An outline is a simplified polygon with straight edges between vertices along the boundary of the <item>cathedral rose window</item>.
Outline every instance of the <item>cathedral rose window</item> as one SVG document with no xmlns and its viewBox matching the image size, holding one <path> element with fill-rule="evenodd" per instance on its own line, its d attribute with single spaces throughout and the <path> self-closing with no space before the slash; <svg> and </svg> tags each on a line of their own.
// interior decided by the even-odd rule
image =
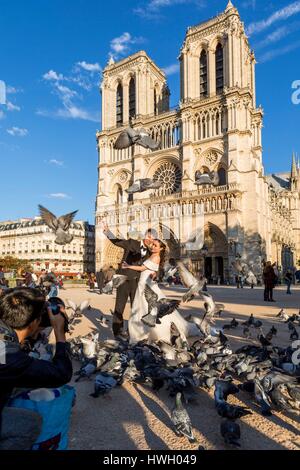
<svg viewBox="0 0 300 470">
<path fill-rule="evenodd" d="M 181 185 L 182 173 L 179 167 L 175 163 L 171 162 L 165 162 L 156 170 L 152 179 L 162 181 L 164 184 L 163 189 L 165 193 L 170 194 L 177 192 L 180 188 Z"/>
</svg>

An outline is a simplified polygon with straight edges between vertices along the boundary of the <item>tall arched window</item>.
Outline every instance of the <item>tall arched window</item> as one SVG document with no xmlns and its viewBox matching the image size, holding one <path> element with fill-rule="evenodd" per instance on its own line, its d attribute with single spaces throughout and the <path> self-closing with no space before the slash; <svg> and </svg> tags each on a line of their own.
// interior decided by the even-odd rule
<svg viewBox="0 0 300 470">
<path fill-rule="evenodd" d="M 116 122 L 117 126 L 121 126 L 123 123 L 123 88 L 121 84 L 120 82 L 117 88 L 116 101 Z"/>
<path fill-rule="evenodd" d="M 224 67 L 223 48 L 220 42 L 217 46 L 215 55 L 216 59 L 216 93 L 220 95 L 223 91 L 224 85 Z"/>
<path fill-rule="evenodd" d="M 123 190 L 121 186 L 119 184 L 117 188 L 116 199 L 116 203 L 118 204 L 122 204 L 123 200 Z"/>
<path fill-rule="evenodd" d="M 200 97 L 204 98 L 207 97 L 208 87 L 208 83 L 207 64 L 207 54 L 205 50 L 204 49 L 201 53 L 200 58 Z"/>
<path fill-rule="evenodd" d="M 157 110 L 158 111 L 157 94 L 156 88 L 155 87 L 154 90 L 154 115 L 157 115 L 158 114 Z"/>
<path fill-rule="evenodd" d="M 129 84 L 129 118 L 134 118 L 136 115 L 136 92 L 135 79 L 132 77 Z"/>
<path fill-rule="evenodd" d="M 221 166 L 218 170 L 219 181 L 219 185 L 221 186 L 225 186 L 227 183 L 227 177 L 226 170 L 222 167 Z"/>
</svg>

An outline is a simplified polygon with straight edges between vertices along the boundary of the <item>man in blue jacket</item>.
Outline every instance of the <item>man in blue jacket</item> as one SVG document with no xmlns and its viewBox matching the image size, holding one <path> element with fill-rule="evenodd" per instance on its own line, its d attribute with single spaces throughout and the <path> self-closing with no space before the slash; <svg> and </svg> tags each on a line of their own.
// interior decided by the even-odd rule
<svg viewBox="0 0 300 470">
<path fill-rule="evenodd" d="M 67 348 L 65 334 L 65 320 L 62 306 L 61 313 L 53 315 L 51 309 L 47 305 L 44 297 L 39 290 L 30 288 L 17 288 L 6 291 L 0 298 L 0 450 L 29 450 L 41 432 L 42 420 L 38 414 L 28 410 L 10 408 L 6 406 L 14 388 L 52 388 L 59 387 L 69 382 L 72 376 L 72 364 Z M 33 336 L 37 333 L 43 315 L 48 316 L 55 335 L 56 343 L 56 353 L 52 362 L 35 359 L 29 356 L 20 348 L 26 338 Z"/>
</svg>

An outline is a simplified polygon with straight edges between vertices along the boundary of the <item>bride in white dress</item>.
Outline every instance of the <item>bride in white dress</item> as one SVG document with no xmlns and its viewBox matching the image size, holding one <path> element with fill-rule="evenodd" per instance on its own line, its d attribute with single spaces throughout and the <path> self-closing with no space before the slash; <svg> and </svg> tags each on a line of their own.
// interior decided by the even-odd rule
<svg viewBox="0 0 300 470">
<path fill-rule="evenodd" d="M 171 323 L 175 324 L 180 334 L 183 341 L 187 342 L 187 337 L 194 336 L 199 336 L 199 329 L 193 324 L 186 321 L 176 309 L 170 314 L 160 319 L 161 323 L 157 324 L 153 327 L 149 327 L 143 322 L 142 318 L 148 314 L 148 303 L 144 294 L 146 283 L 157 295 L 159 300 L 165 297 L 157 283 L 152 280 L 152 275 L 158 272 L 161 264 L 164 262 L 166 247 L 165 243 L 160 240 L 154 240 L 150 248 L 151 254 L 150 258 L 145 261 L 142 266 L 131 266 L 126 263 L 122 265 L 123 268 L 130 269 L 141 272 L 140 278 L 132 307 L 131 314 L 128 322 L 128 326 L 130 339 L 130 344 L 134 344 L 140 341 L 147 340 L 150 342 L 161 341 L 171 344 Z M 153 309 L 151 314 L 156 315 L 156 309 Z"/>
</svg>

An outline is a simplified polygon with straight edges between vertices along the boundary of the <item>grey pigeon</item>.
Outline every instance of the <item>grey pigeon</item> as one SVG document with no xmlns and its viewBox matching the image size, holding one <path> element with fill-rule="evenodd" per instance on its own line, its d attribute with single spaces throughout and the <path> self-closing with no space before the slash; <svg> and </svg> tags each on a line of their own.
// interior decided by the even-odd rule
<svg viewBox="0 0 300 470">
<path fill-rule="evenodd" d="M 153 140 L 145 129 L 141 128 L 142 129 L 133 129 L 132 127 L 128 127 L 120 133 L 114 145 L 114 149 L 125 149 L 130 147 L 136 144 L 141 146 L 147 149 L 151 149 L 153 151 L 160 149 L 160 143 Z"/>
<path fill-rule="evenodd" d="M 256 400 L 257 401 L 261 408 L 261 412 L 263 416 L 270 416 L 272 415 L 270 403 L 269 399 L 266 393 L 259 380 L 255 378 L 254 383 L 254 392 Z"/>
<path fill-rule="evenodd" d="M 177 392 L 175 402 L 175 406 L 172 411 L 171 416 L 172 421 L 175 427 L 175 433 L 179 436 L 186 436 L 191 443 L 196 442 L 196 440 L 193 434 L 192 426 L 190 418 L 187 411 L 183 406 L 181 399 L 182 394 Z"/>
<path fill-rule="evenodd" d="M 75 216 L 78 211 L 74 211 L 65 215 L 61 216 L 57 218 L 56 216 L 43 206 L 39 205 L 40 216 L 45 224 L 54 232 L 56 236 L 55 243 L 59 245 L 64 245 L 69 244 L 73 240 L 73 236 L 68 231 Z"/>
<path fill-rule="evenodd" d="M 204 336 L 206 337 L 211 335 L 211 327 L 207 320 L 203 319 L 201 319 L 198 317 L 192 315 L 188 317 L 187 316 L 186 320 L 195 324 L 196 324 L 199 329 Z"/>
<path fill-rule="evenodd" d="M 199 171 L 197 171 L 195 175 L 195 184 L 199 186 L 204 185 L 210 185 L 219 186 L 219 177 L 217 172 L 216 171 L 212 171 L 208 173 L 202 173 Z"/>
<path fill-rule="evenodd" d="M 142 322 L 151 327 L 155 327 L 156 323 L 160 324 L 163 317 L 172 313 L 179 306 L 180 302 L 179 300 L 170 300 L 163 298 L 158 300 L 158 296 L 151 288 L 151 287 L 146 284 L 144 290 L 144 294 L 148 304 L 148 313 L 142 317 Z"/>
<path fill-rule="evenodd" d="M 184 294 L 182 298 L 183 302 L 188 302 L 194 298 L 203 288 L 207 280 L 203 277 L 202 279 L 197 279 L 185 266 L 182 261 L 178 261 L 177 264 L 178 269 L 181 280 L 183 282 L 184 286 L 188 288 L 188 291 Z"/>
<path fill-rule="evenodd" d="M 75 375 L 78 375 L 77 380 L 76 378 L 75 382 L 79 382 L 82 378 L 86 378 L 90 379 L 91 375 L 96 371 L 96 363 L 93 359 L 91 362 L 89 362 L 80 369 L 80 370 L 75 373 Z"/>
<path fill-rule="evenodd" d="M 215 314 L 221 315 L 222 311 L 224 311 L 225 307 L 225 305 L 220 303 L 215 303 L 213 298 L 212 295 L 207 292 L 201 290 L 201 294 L 204 299 L 205 300 L 204 305 L 206 311 L 204 317 L 204 318 L 208 317 L 209 319 L 213 318 Z"/>
<path fill-rule="evenodd" d="M 231 322 L 229 323 L 231 324 L 227 324 L 223 325 L 223 330 L 225 330 L 236 329 L 239 325 L 239 323 L 234 317 Z"/>
<path fill-rule="evenodd" d="M 126 282 L 128 278 L 127 276 L 119 274 L 114 274 L 111 280 L 112 281 L 107 282 L 105 286 L 104 286 L 102 290 L 105 294 L 109 293 L 114 289 L 112 288 L 116 288 L 116 289 Z"/>
<path fill-rule="evenodd" d="M 219 402 L 215 402 L 218 414 L 222 417 L 232 420 L 235 420 L 253 413 L 248 409 L 244 407 L 232 405 L 224 401 L 217 401 Z"/>
<path fill-rule="evenodd" d="M 109 328 L 110 324 L 109 320 L 104 317 L 105 316 L 100 316 L 99 318 L 95 318 L 95 319 L 101 326 L 101 327 L 105 328 Z"/>
<path fill-rule="evenodd" d="M 96 398 L 107 393 L 113 388 L 117 385 L 117 381 L 114 377 L 104 372 L 103 373 L 97 374 L 95 378 L 94 387 L 94 393 L 89 395 L 95 398 Z"/>
<path fill-rule="evenodd" d="M 228 396 L 232 394 L 236 394 L 239 393 L 239 388 L 231 382 L 233 381 L 231 380 L 217 380 L 215 383 L 215 388 L 214 397 L 216 402 L 227 401 Z"/>
<path fill-rule="evenodd" d="M 89 338 L 81 338 L 82 348 L 84 357 L 87 359 L 93 359 L 96 355 L 99 337 L 98 333 Z"/>
<path fill-rule="evenodd" d="M 231 446 L 236 447 L 240 447 L 240 443 L 239 442 L 241 435 L 240 427 L 239 424 L 234 421 L 228 419 L 221 421 L 220 430 L 221 434 L 224 439 L 225 444 Z"/>
<path fill-rule="evenodd" d="M 277 315 L 275 316 L 278 318 L 282 321 L 288 321 L 289 319 L 289 315 L 283 310 L 285 309 L 281 309 Z"/>
<path fill-rule="evenodd" d="M 164 183 L 162 181 L 158 180 L 154 180 L 150 178 L 146 178 L 144 179 L 139 179 L 134 182 L 129 188 L 125 190 L 128 194 L 141 193 L 151 189 L 158 189 L 162 187 Z"/>
<path fill-rule="evenodd" d="M 291 341 L 295 341 L 299 339 L 299 335 L 295 327 L 294 327 L 291 334 L 290 335 L 290 339 Z"/>
</svg>

